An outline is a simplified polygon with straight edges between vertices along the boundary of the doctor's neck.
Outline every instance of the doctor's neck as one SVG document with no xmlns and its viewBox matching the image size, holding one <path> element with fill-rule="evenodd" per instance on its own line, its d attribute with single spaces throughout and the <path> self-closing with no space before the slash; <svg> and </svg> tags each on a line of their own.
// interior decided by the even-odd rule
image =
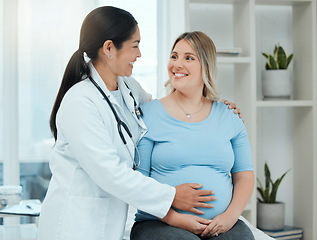
<svg viewBox="0 0 317 240">
<path fill-rule="evenodd" d="M 98 73 L 102 79 L 106 86 L 109 91 L 114 91 L 118 89 L 117 84 L 117 78 L 118 76 L 111 71 L 111 69 L 107 64 L 107 63 L 100 61 L 94 61 L 93 64 Z"/>
</svg>

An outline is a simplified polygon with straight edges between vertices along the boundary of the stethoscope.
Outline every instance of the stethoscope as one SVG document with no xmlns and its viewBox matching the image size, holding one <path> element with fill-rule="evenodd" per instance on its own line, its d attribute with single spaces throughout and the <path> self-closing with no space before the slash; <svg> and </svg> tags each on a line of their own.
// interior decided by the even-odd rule
<svg viewBox="0 0 317 240">
<path fill-rule="evenodd" d="M 94 80 L 90 75 L 89 78 L 91 82 L 92 82 L 102 95 L 107 102 L 109 106 L 112 111 L 117 123 L 117 126 L 118 132 L 122 141 L 126 147 L 133 162 L 133 170 L 137 170 L 141 162 L 140 157 L 139 151 L 132 137 L 132 134 L 125 122 L 122 121 L 115 110 L 113 105 L 108 98 L 105 93 L 101 88 Z M 122 131 L 122 127 L 124 129 L 133 143 L 135 148 L 138 155 L 138 156 L 139 161 L 137 165 L 127 145 L 127 142 Z M 130 90 L 130 95 L 132 98 L 134 102 L 134 107 L 138 120 L 143 114 L 141 108 L 138 107 L 134 97 L 131 91 Z M 125 83 L 125 84 L 129 90 L 129 86 Z"/>
</svg>

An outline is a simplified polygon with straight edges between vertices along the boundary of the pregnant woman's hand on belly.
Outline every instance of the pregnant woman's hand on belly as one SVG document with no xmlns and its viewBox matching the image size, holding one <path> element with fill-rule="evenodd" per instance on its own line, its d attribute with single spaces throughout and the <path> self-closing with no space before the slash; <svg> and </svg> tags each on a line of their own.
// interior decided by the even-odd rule
<svg viewBox="0 0 317 240">
<path fill-rule="evenodd" d="M 206 228 L 211 221 L 211 220 L 206 219 L 193 215 L 185 214 L 181 214 L 172 209 L 170 209 L 168 213 L 162 220 L 163 221 L 168 224 L 172 226 L 176 227 L 192 232 L 196 234 L 201 234 Z"/>
<path fill-rule="evenodd" d="M 201 236 L 205 238 L 210 238 L 208 237 L 216 236 L 222 233 L 224 233 L 230 230 L 237 221 L 238 219 L 229 214 L 225 212 L 215 217 L 202 233 Z"/>
<path fill-rule="evenodd" d="M 214 204 L 207 203 L 205 202 L 215 201 L 216 197 L 210 195 L 214 194 L 215 193 L 211 190 L 196 190 L 202 187 L 202 185 L 201 184 L 191 183 L 186 183 L 176 186 L 176 194 L 174 200 L 172 204 L 175 208 L 183 210 L 192 212 L 198 214 L 204 214 L 204 212 L 197 209 L 196 208 L 196 207 L 205 208 L 212 208 Z"/>
</svg>

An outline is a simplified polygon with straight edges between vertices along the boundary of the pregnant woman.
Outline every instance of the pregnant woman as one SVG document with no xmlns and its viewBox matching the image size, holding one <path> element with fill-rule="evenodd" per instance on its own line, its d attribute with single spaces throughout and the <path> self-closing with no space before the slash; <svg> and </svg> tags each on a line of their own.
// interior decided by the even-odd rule
<svg viewBox="0 0 317 240">
<path fill-rule="evenodd" d="M 243 222 L 238 219 L 250 199 L 254 185 L 254 175 L 250 147 L 247 133 L 243 121 L 222 103 L 217 101 L 218 96 L 214 80 L 216 73 L 216 53 L 214 44 L 208 36 L 201 32 L 189 32 L 181 35 L 175 42 L 172 49 L 168 65 L 169 81 L 165 84 L 170 90 L 170 94 L 164 98 L 147 103 L 142 108 L 144 115 L 143 120 L 149 130 L 139 143 L 140 158 L 142 159 L 139 169 L 144 175 L 149 176 L 160 182 L 175 186 L 187 182 L 198 182 L 203 184 L 203 188 L 214 190 L 217 200 L 212 202 L 214 208 L 204 209 L 204 215 L 198 215 L 211 221 L 203 223 L 192 213 L 174 208 L 175 214 L 170 218 L 162 221 L 151 215 L 141 211 L 136 214 L 136 221 L 131 232 L 131 240 L 149 239 L 153 240 L 166 239 L 199 239 L 203 238 L 228 239 L 254 239 L 251 231 Z"/>
</svg>

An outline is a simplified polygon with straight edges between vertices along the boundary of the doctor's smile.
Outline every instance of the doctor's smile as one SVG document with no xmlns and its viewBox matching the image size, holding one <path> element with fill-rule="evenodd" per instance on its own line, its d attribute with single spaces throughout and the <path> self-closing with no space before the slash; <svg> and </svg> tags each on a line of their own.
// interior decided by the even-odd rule
<svg viewBox="0 0 317 240">
<path fill-rule="evenodd" d="M 134 62 L 130 62 L 129 64 L 131 68 L 132 70 L 133 68 L 133 64 L 134 66 L 135 60 Z"/>
</svg>

